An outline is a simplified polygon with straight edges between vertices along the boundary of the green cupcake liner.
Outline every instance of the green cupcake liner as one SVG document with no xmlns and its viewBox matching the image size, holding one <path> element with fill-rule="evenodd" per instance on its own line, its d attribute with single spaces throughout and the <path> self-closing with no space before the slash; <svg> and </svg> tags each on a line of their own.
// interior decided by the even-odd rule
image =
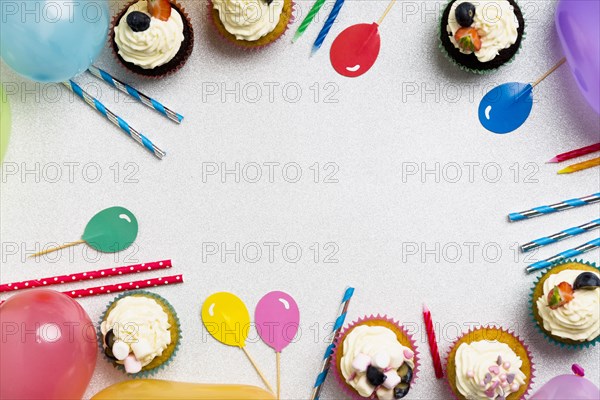
<svg viewBox="0 0 600 400">
<path fill-rule="evenodd" d="M 600 335 L 590 341 L 585 341 L 578 344 L 565 343 L 553 337 L 542 328 L 535 317 L 533 309 L 534 303 L 537 299 L 533 298 L 535 289 L 543 276 L 552 271 L 553 268 L 562 265 L 569 263 L 578 263 L 590 266 L 599 270 L 600 273 L 600 268 L 594 263 L 576 259 L 567 259 L 553 265 L 552 267 L 539 275 L 531 288 L 531 294 L 529 302 L 530 308 L 530 315 L 537 330 L 544 335 L 545 338 L 551 343 L 570 350 L 580 350 L 584 348 L 594 347 L 598 343 L 600 343 Z"/>
<path fill-rule="evenodd" d="M 111 301 L 107 306 L 99 321 L 97 330 L 98 336 L 98 342 L 101 352 L 106 360 L 108 360 L 116 369 L 120 370 L 132 378 L 147 378 L 152 376 L 170 364 L 170 363 L 177 353 L 182 339 L 181 326 L 177 314 L 171 304 L 161 296 L 154 293 L 142 290 L 137 290 L 135 291 L 129 291 L 121 294 Z M 173 352 L 166 360 L 159 365 L 149 370 L 143 370 L 135 374 L 130 374 L 126 372 L 123 365 L 117 363 L 105 355 L 104 349 L 103 336 L 101 330 L 101 324 L 104 320 L 110 307 L 116 302 L 122 298 L 138 294 L 151 297 L 157 300 L 160 304 L 164 305 L 168 308 L 176 323 L 178 335 Z"/>
<path fill-rule="evenodd" d="M 446 27 L 442 26 L 443 20 L 443 15 L 446 9 L 455 0 L 448 0 L 446 6 L 441 9 L 441 13 L 439 19 L 437 35 L 438 46 L 445 58 L 460 69 L 464 71 L 480 75 L 487 75 L 495 72 L 505 65 L 512 63 L 521 50 L 523 42 L 526 38 L 527 29 L 527 24 L 525 18 L 523 18 L 524 23 L 523 32 L 519 46 L 511 58 L 503 64 L 495 68 L 486 70 L 473 69 L 465 66 L 459 63 L 448 53 L 441 40 L 441 36 L 442 32 L 445 32 Z M 517 0 L 513 1 L 518 4 Z"/>
</svg>

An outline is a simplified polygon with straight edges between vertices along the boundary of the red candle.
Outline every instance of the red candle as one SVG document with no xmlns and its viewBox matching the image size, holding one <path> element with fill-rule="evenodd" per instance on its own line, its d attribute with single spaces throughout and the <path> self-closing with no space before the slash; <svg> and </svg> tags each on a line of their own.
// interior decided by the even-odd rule
<svg viewBox="0 0 600 400">
<path fill-rule="evenodd" d="M 430 351 L 432 357 L 435 373 L 436 378 L 439 379 L 443 377 L 443 370 L 437 345 L 436 338 L 430 311 L 425 304 L 423 306 L 423 315 L 425 323 L 426 331 L 427 332 Z"/>
</svg>

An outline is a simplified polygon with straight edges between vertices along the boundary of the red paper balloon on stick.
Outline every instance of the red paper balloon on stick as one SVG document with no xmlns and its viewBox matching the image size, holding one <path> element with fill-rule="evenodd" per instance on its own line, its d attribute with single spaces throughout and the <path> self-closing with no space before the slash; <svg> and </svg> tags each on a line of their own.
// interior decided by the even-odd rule
<svg viewBox="0 0 600 400">
<path fill-rule="evenodd" d="M 47 289 L 35 289 L 14 295 L 0 306 L 0 315 L 2 334 L 0 349 L 0 399 L 77 399 L 82 398 L 94 371 L 98 352 L 95 329 L 87 313 L 76 301 L 61 293 Z"/>
<path fill-rule="evenodd" d="M 330 53 L 330 58 L 333 68 L 341 75 L 348 77 L 357 77 L 362 75 L 368 71 L 374 64 L 379 54 L 380 48 L 380 42 L 379 27 L 397 0 L 391 0 L 384 13 L 378 21 L 370 24 L 364 23 L 354 25 L 347 28 L 338 35 L 331 46 Z"/>
</svg>

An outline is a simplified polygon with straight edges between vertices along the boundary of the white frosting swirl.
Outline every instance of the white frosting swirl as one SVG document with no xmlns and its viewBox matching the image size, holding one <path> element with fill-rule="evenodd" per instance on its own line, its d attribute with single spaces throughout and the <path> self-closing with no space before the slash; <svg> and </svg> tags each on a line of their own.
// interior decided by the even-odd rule
<svg viewBox="0 0 600 400">
<path fill-rule="evenodd" d="M 212 0 L 213 7 L 219 11 L 219 17 L 226 30 L 233 35 L 239 40 L 252 41 L 257 40 L 273 31 L 279 22 L 285 0 L 274 0 L 268 5 L 265 0 Z"/>
<path fill-rule="evenodd" d="M 361 353 L 372 358 L 381 353 L 389 355 L 390 359 L 388 366 L 391 370 L 396 370 L 405 362 L 414 369 L 414 353 L 409 348 L 402 345 L 398 340 L 395 333 L 386 327 L 378 326 L 361 325 L 354 328 L 345 338 L 343 344 L 343 355 L 341 359 L 340 366 L 342 374 L 347 383 L 355 389 L 361 397 L 370 397 L 375 390 L 375 386 L 368 382 L 365 372 L 357 372 L 352 366 L 354 359 Z M 380 400 L 390 400 L 394 398 L 393 389 L 388 389 L 382 386 L 377 391 L 377 398 Z M 411 359 L 406 359 L 404 355 L 404 350 L 409 350 L 413 355 Z"/>
<path fill-rule="evenodd" d="M 118 300 L 116 304 L 110 311 L 105 319 L 101 324 L 101 331 L 104 337 L 108 331 L 112 329 L 116 341 L 124 341 L 130 348 L 130 352 L 134 353 L 143 366 L 147 365 L 156 357 L 161 355 L 171 342 L 170 325 L 168 321 L 168 316 L 161 306 L 153 299 L 143 296 L 127 296 Z M 137 357 L 141 350 L 145 356 Z M 122 360 L 117 362 L 123 364 Z"/>
<path fill-rule="evenodd" d="M 137 11 L 149 14 L 146 0 L 142 0 L 130 6 L 117 25 L 114 29 L 115 35 L 115 41 L 119 50 L 118 53 L 125 61 L 132 63 L 146 69 L 151 69 L 165 64 L 172 60 L 178 52 L 184 39 L 183 31 L 184 27 L 182 18 L 178 11 L 173 7 L 170 18 L 166 21 L 151 17 L 150 27 L 147 30 L 139 32 L 134 32 L 127 23 L 127 15 L 133 11 Z"/>
<path fill-rule="evenodd" d="M 521 386 L 525 384 L 526 376 L 520 369 L 522 365 L 522 361 L 507 344 L 497 341 L 479 341 L 470 343 L 462 343 L 458 348 L 455 355 L 456 385 L 459 392 L 468 400 L 488 399 L 503 395 L 507 398 L 510 393 L 517 392 Z M 497 364 L 501 356 L 500 365 Z M 506 376 L 513 375 L 506 380 Z M 502 382 L 500 376 L 505 378 Z"/>
<path fill-rule="evenodd" d="M 600 333 L 600 288 L 589 290 L 582 289 L 574 291 L 573 299 L 564 305 L 555 309 L 549 308 L 547 298 L 553 287 L 562 282 L 567 282 L 572 285 L 577 277 L 577 276 L 586 271 L 580 270 L 563 270 L 558 273 L 550 274 L 543 283 L 543 295 L 536 300 L 538 312 L 543 321 L 544 329 L 553 335 L 577 341 L 587 341 L 595 339 Z M 600 276 L 599 272 L 595 272 L 596 275 Z"/>
<path fill-rule="evenodd" d="M 480 50 L 473 52 L 480 62 L 487 62 L 492 60 L 498 55 L 501 50 L 508 48 L 517 42 L 519 23 L 515 15 L 513 6 L 506 0 L 478 0 L 476 1 L 470 1 L 475 7 L 474 21 L 472 25 L 477 31 L 482 43 Z M 473 53 L 469 50 L 461 49 L 454 37 L 455 33 L 462 27 L 455 18 L 455 9 L 461 4 L 469 0 L 457 0 L 452 5 L 449 13 L 448 20 L 447 31 L 450 35 L 450 40 L 461 53 L 468 54 Z"/>
</svg>

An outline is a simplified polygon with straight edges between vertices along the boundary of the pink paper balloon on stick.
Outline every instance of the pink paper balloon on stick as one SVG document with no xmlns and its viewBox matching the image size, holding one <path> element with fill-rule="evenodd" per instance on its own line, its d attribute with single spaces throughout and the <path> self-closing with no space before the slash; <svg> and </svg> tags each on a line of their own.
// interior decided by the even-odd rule
<svg viewBox="0 0 600 400">
<path fill-rule="evenodd" d="M 0 306 L 0 315 L 2 338 L 0 345 L 0 399 L 77 399 L 82 398 L 94 371 L 98 350 L 94 326 L 87 313 L 76 301 L 61 293 L 47 289 L 35 289 L 14 295 Z"/>
<path fill-rule="evenodd" d="M 279 291 L 274 291 L 263 296 L 256 306 L 255 315 L 255 322 L 256 328 L 262 340 L 275 350 L 276 354 L 277 374 L 277 398 L 280 399 L 280 354 L 282 350 L 290 344 L 296 335 L 298 330 L 300 317 L 298 307 L 295 301 L 289 294 Z"/>
</svg>

